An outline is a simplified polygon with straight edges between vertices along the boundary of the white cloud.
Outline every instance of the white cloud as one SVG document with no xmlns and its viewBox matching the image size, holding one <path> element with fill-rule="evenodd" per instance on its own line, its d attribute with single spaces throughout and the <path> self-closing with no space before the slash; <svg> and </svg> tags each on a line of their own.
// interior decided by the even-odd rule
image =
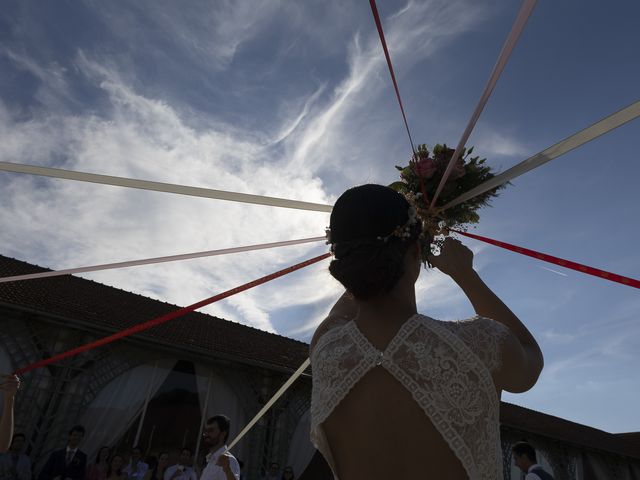
<svg viewBox="0 0 640 480">
<path fill-rule="evenodd" d="M 19 121 L 0 103 L 0 158 L 11 162 L 51 165 L 76 170 L 327 203 L 334 201 L 318 172 L 342 166 L 344 143 L 362 144 L 346 130 L 343 122 L 388 87 L 377 35 L 356 35 L 348 52 L 349 71 L 326 100 L 322 83 L 277 123 L 266 126 L 263 131 L 244 131 L 217 118 L 197 127 L 185 117 L 184 107 L 141 92 L 135 85 L 135 68 L 115 57 L 96 56 L 92 51 L 79 51 L 73 63 L 79 73 L 102 90 L 109 107 L 97 113 L 69 114 L 50 98 L 43 100 L 43 107 L 31 121 Z M 278 209 L 11 174 L 5 177 L 10 200 L 0 207 L 0 223 L 12 226 L 0 232 L 0 241 L 7 246 L 3 253 L 54 268 L 61 268 L 320 235 L 329 221 L 326 214 Z M 302 246 L 96 273 L 87 277 L 177 304 L 186 305 L 254 279 L 322 251 L 322 247 Z M 321 320 L 342 290 L 328 275 L 324 264 L 295 277 L 268 284 L 206 308 L 208 312 L 274 332 L 271 312 L 300 305 L 316 305 L 313 315 L 293 330 L 303 336 Z M 213 17 L 205 16 L 187 29 L 186 24 L 197 9 L 187 11 L 181 18 L 172 4 L 149 12 L 150 18 L 185 45 L 197 37 L 196 52 L 203 51 L 226 67 L 241 44 L 257 33 L 257 22 L 266 22 L 276 3 L 250 10 L 248 2 L 226 2 Z M 462 31 L 473 22 L 475 9 L 458 3 L 429 2 L 418 5 L 409 3 L 403 11 L 389 19 L 387 29 L 395 58 L 406 67 L 433 52 L 442 39 Z M 418 284 L 419 293 L 428 290 L 431 304 L 457 298 L 443 278 L 429 276 Z M 135 14 L 111 11 L 108 5 L 101 6 L 113 29 L 126 37 L 134 34 Z M 12 58 L 45 82 L 52 74 L 27 58 Z M 53 84 L 57 93 L 70 91 L 64 69 L 56 72 Z M 353 178 L 372 177 L 373 170 L 363 164 L 351 166 Z M 432 6 L 425 23 L 414 19 Z M 141 31 L 142 40 L 131 48 L 143 48 L 146 41 Z M 222 22 L 213 33 L 202 29 Z"/>
<path fill-rule="evenodd" d="M 535 153 L 530 151 L 526 146 L 516 139 L 499 132 L 495 131 L 495 127 L 490 127 L 485 124 L 478 126 L 470 144 L 476 146 L 476 152 L 482 152 L 483 156 L 491 157 L 495 156 L 522 157 L 521 160 Z"/>
<path fill-rule="evenodd" d="M 328 104 L 315 106 L 314 112 L 291 133 L 289 144 L 290 148 L 291 168 L 306 169 L 316 172 L 325 169 L 340 168 L 343 175 L 360 183 L 369 176 L 374 181 L 380 181 L 378 170 L 381 157 L 375 146 L 380 143 L 372 140 L 401 119 L 394 111 L 392 118 L 386 111 L 384 120 L 364 134 L 362 126 L 371 123 L 371 110 L 375 111 L 375 102 L 379 101 L 380 94 L 393 95 L 386 64 L 377 33 L 373 30 L 367 35 L 357 33 L 349 46 L 348 63 L 348 74 L 334 89 Z M 408 72 L 412 66 L 430 56 L 448 40 L 462 33 L 482 18 L 482 12 L 474 3 L 429 1 L 418 4 L 410 1 L 400 12 L 385 20 L 385 32 L 396 72 Z"/>
<path fill-rule="evenodd" d="M 12 174 L 5 189 L 9 199 L 0 210 L 1 224 L 13 226 L 2 230 L 2 243 L 10 246 L 5 253 L 56 268 L 262 242 L 322 235 L 327 214 L 281 210 L 56 180 L 48 180 Z M 110 100 L 113 112 L 109 119 L 88 115 L 81 117 L 50 113 L 29 122 L 14 122 L 6 109 L 0 110 L 0 132 L 9 142 L 0 142 L 0 158 L 19 163 L 49 164 L 53 155 L 65 158 L 64 168 L 294 198 L 327 204 L 321 181 L 305 172 L 286 172 L 279 168 L 278 158 L 266 167 L 263 146 L 246 138 L 233 135 L 232 129 L 198 132 L 186 126 L 170 105 L 138 94 L 121 82 L 118 75 L 82 56 L 78 62 L 88 74 L 97 77 Z M 265 274 L 311 250 L 313 246 L 287 247 L 283 252 L 265 251 L 195 262 L 187 262 L 92 274 L 93 278 L 180 304 L 186 304 Z M 240 319 L 265 330 L 273 330 L 264 302 L 257 302 L 250 292 L 228 302 L 224 310 L 227 317 Z M 210 270 L 194 269 L 192 265 L 212 265 Z M 277 308 L 278 302 L 273 299 L 267 306 Z M 320 290 L 309 285 L 309 292 Z"/>
<path fill-rule="evenodd" d="M 191 58 L 201 64 L 205 68 L 219 70 L 228 68 L 239 48 L 246 42 L 258 35 L 264 26 L 268 24 L 281 7 L 281 2 L 276 0 L 266 0 L 258 2 L 250 0 L 219 0 L 214 3 L 196 0 L 185 3 L 150 0 L 131 4 L 111 2 L 104 2 L 92 5 L 101 12 L 105 24 L 110 28 L 114 35 L 124 40 L 131 50 L 149 55 L 153 52 L 161 56 L 163 51 L 159 39 L 164 38 L 180 50 L 181 55 Z M 141 28 L 141 15 L 144 15 L 145 26 Z"/>
</svg>

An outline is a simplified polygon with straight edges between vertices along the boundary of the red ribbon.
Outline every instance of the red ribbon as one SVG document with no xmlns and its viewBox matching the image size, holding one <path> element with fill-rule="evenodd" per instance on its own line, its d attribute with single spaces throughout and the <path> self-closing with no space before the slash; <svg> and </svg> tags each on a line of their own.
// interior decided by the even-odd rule
<svg viewBox="0 0 640 480">
<path fill-rule="evenodd" d="M 329 252 L 271 274 L 260 278 L 227 291 L 208 298 L 188 306 L 126 329 L 111 335 L 39 361 L 22 368 L 15 371 L 13 375 L 21 375 L 30 371 L 79 354 L 146 330 L 174 319 L 200 308 L 272 280 L 320 261 L 331 256 Z"/>
<path fill-rule="evenodd" d="M 396 95 L 400 108 L 404 122 L 405 127 L 408 134 L 411 145 L 412 152 L 415 154 L 415 150 L 404 109 L 395 75 L 394 71 L 388 50 L 385 37 L 382 26 L 381 20 L 377 8 L 375 0 L 370 0 L 370 4 L 376 25 L 382 45 L 394 87 Z"/>
<path fill-rule="evenodd" d="M 452 229 L 449 230 L 452 232 L 487 243 L 518 253 L 547 262 L 594 276 L 640 289 L 640 281 L 632 278 L 623 276 L 564 259 L 496 240 L 473 234 Z"/>
</svg>

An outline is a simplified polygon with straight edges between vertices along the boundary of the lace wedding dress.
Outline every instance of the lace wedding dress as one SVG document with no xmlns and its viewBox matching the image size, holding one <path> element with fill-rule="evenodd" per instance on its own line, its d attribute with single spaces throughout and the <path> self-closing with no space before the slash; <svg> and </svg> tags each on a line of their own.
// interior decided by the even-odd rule
<svg viewBox="0 0 640 480">
<path fill-rule="evenodd" d="M 311 354 L 313 381 L 311 409 L 311 440 L 327 460 L 335 475 L 335 464 L 322 425 L 334 409 L 364 375 L 376 366 L 384 368 L 406 388 L 455 454 L 472 480 L 503 479 L 499 423 L 499 400 L 491 375 L 500 365 L 500 343 L 510 332 L 505 326 L 490 319 L 479 317 L 457 322 L 442 322 L 416 313 L 404 323 L 383 352 L 376 349 L 360 331 L 353 320 L 336 325 L 321 336 Z"/>
</svg>

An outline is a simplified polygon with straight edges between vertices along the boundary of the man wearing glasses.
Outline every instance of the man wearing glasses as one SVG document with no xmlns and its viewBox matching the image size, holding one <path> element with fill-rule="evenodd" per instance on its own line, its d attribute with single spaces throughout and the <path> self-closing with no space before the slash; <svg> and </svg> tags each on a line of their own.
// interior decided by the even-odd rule
<svg viewBox="0 0 640 480">
<path fill-rule="evenodd" d="M 239 480 L 240 476 L 240 468 L 237 460 L 227 449 L 226 443 L 228 439 L 230 428 L 230 419 L 224 415 L 215 415 L 207 420 L 203 435 L 204 442 L 209 449 L 209 453 L 206 457 L 207 464 L 202 473 L 200 480 Z"/>
</svg>

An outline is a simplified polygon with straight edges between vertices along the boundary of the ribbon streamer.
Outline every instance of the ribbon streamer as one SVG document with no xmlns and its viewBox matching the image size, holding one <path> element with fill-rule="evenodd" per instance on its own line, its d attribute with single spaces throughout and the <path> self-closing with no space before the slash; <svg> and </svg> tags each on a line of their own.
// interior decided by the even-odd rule
<svg viewBox="0 0 640 480">
<path fill-rule="evenodd" d="M 370 4 L 375 22 L 387 63 L 396 95 L 400 108 L 404 123 L 410 142 L 412 151 L 415 156 L 415 150 L 408 123 L 399 90 L 390 56 L 380 18 L 375 0 L 370 0 Z"/>
<path fill-rule="evenodd" d="M 550 263 L 618 283 L 640 289 L 640 281 L 632 278 L 623 276 L 557 257 L 514 245 L 489 238 L 453 229 L 449 230 L 467 237 L 487 243 L 518 253 Z"/>
<path fill-rule="evenodd" d="M 332 206 L 323 204 L 241 193 L 224 191 L 205 188 L 164 183 L 82 172 L 6 162 L 0 162 L 0 170 L 16 173 L 23 173 L 63 179 L 87 182 L 116 186 L 207 198 L 295 209 L 324 212 L 331 212 Z"/>
<path fill-rule="evenodd" d="M 536 4 L 536 0 L 524 0 L 517 17 L 499 55 L 497 62 L 486 85 L 483 93 L 470 119 L 447 167 L 442 177 L 431 202 L 431 209 L 435 208 L 435 203 L 445 184 L 472 131 L 490 96 L 523 30 L 526 23 Z"/>
<path fill-rule="evenodd" d="M 285 392 L 310 365 L 310 360 L 308 357 L 303 363 L 272 397 L 234 439 L 228 446 L 226 451 L 228 451 L 239 442 L 242 438 L 262 417 Z"/>
<path fill-rule="evenodd" d="M 15 371 L 13 375 L 21 375 L 30 371 L 79 354 L 146 330 L 174 319 L 205 306 L 267 282 L 320 261 L 329 257 L 331 253 L 326 253 L 260 278 L 227 291 L 208 298 L 188 306 L 118 332 L 108 336 L 31 364 Z"/>
<path fill-rule="evenodd" d="M 326 237 L 313 237 L 313 238 L 276 242 L 231 248 L 191 253 L 129 261 L 104 264 L 60 270 L 4 277 L 0 277 L 0 283 L 58 276 L 119 268 L 168 262 L 189 259 L 214 256 L 272 248 L 321 241 L 326 240 Z"/>
<path fill-rule="evenodd" d="M 640 116 L 640 100 L 606 117 L 584 129 L 525 160 L 460 196 L 443 206 L 442 210 L 448 209 L 507 182 L 560 156 Z"/>
</svg>

